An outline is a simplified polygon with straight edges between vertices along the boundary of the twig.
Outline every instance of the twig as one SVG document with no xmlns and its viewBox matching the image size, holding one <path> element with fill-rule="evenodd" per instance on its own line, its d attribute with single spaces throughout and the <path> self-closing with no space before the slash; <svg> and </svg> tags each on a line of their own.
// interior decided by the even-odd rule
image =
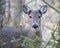
<svg viewBox="0 0 60 48">
<path fill-rule="evenodd" d="M 47 48 L 48 44 L 49 46 L 50 41 L 48 41 L 48 42 L 44 48 Z"/>
<path fill-rule="evenodd" d="M 42 0 L 42 1 L 54 10 L 59 14 L 60 14 L 60 12 L 56 9 L 53 7 L 48 3 L 44 0 Z"/>
<path fill-rule="evenodd" d="M 46 25 L 44 25 L 45 27 L 53 31 L 56 31 L 56 29 L 53 29 L 49 27 Z"/>
<path fill-rule="evenodd" d="M 16 42 L 22 40 L 20 39 L 16 39 L 16 41 L 14 40 L 10 40 L 12 41 L 4 43 L 1 45 L 7 45 L 5 44 Z"/>
<path fill-rule="evenodd" d="M 32 0 L 25 5 L 27 5 L 34 1 L 35 0 Z"/>
<path fill-rule="evenodd" d="M 27 39 L 31 41 L 35 42 L 35 41 L 27 37 L 21 35 L 22 38 Z"/>
</svg>

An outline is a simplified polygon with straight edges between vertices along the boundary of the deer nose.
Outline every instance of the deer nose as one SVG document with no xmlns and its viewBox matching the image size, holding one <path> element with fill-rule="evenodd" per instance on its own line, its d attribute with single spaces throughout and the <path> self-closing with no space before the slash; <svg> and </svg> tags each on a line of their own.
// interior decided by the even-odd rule
<svg viewBox="0 0 60 48">
<path fill-rule="evenodd" d="M 32 27 L 36 29 L 38 26 L 37 24 L 33 24 L 33 26 Z"/>
</svg>

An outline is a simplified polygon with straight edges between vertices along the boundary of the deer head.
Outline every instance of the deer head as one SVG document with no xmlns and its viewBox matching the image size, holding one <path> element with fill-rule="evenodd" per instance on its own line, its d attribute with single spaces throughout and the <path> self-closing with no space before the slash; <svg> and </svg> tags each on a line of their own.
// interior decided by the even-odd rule
<svg viewBox="0 0 60 48">
<path fill-rule="evenodd" d="M 31 10 L 30 7 L 29 7 L 25 5 L 24 4 L 23 9 L 24 13 L 28 15 L 30 19 L 29 18 L 31 27 L 33 27 L 35 29 L 39 28 L 41 26 L 40 22 L 41 24 L 41 19 L 42 15 L 46 13 L 47 9 L 47 6 L 45 5 L 41 6 L 39 10 Z"/>
</svg>

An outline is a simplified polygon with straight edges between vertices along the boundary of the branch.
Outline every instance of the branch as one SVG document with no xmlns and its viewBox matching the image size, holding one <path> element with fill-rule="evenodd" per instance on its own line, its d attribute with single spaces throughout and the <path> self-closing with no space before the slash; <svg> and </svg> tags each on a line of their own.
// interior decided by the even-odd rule
<svg viewBox="0 0 60 48">
<path fill-rule="evenodd" d="M 42 1 L 54 10 L 59 14 L 60 14 L 60 12 L 49 4 L 44 0 L 42 0 Z"/>
<path fill-rule="evenodd" d="M 27 5 L 34 1 L 35 0 L 32 0 L 25 5 Z"/>
<path fill-rule="evenodd" d="M 9 43 L 12 43 L 20 41 L 22 39 L 15 39 L 17 40 L 12 40 L 9 42 L 3 43 L 2 46 L 3 46 Z"/>
</svg>

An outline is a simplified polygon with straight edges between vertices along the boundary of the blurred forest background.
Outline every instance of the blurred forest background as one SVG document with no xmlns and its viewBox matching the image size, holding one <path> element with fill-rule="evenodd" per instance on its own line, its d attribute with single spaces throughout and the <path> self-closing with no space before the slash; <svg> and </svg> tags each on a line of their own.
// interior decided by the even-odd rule
<svg viewBox="0 0 60 48">
<path fill-rule="evenodd" d="M 43 15 L 41 19 L 42 19 L 41 22 L 42 27 L 41 25 L 42 29 L 42 38 L 44 41 L 42 44 L 42 48 L 60 48 L 60 0 L 0 0 L 0 46 L 2 43 L 2 29 L 1 31 L 3 25 L 4 26 L 13 26 L 17 28 L 20 28 L 21 25 L 22 27 L 27 29 L 28 28 L 30 27 L 29 23 L 28 19 L 29 20 L 28 16 L 25 14 L 24 13 L 22 10 L 22 6 L 24 5 L 28 5 L 31 9 L 39 9 L 39 7 L 43 5 L 47 5 L 48 7 L 47 13 Z M 26 41 L 31 44 L 27 45 L 30 47 L 26 47 L 23 45 L 20 46 L 24 46 L 24 48 L 35 48 L 33 45 L 34 44 L 30 41 L 29 40 L 28 38 L 28 42 L 27 40 L 24 41 Z M 41 47 L 36 47 L 36 48 L 40 48 Z"/>
</svg>

